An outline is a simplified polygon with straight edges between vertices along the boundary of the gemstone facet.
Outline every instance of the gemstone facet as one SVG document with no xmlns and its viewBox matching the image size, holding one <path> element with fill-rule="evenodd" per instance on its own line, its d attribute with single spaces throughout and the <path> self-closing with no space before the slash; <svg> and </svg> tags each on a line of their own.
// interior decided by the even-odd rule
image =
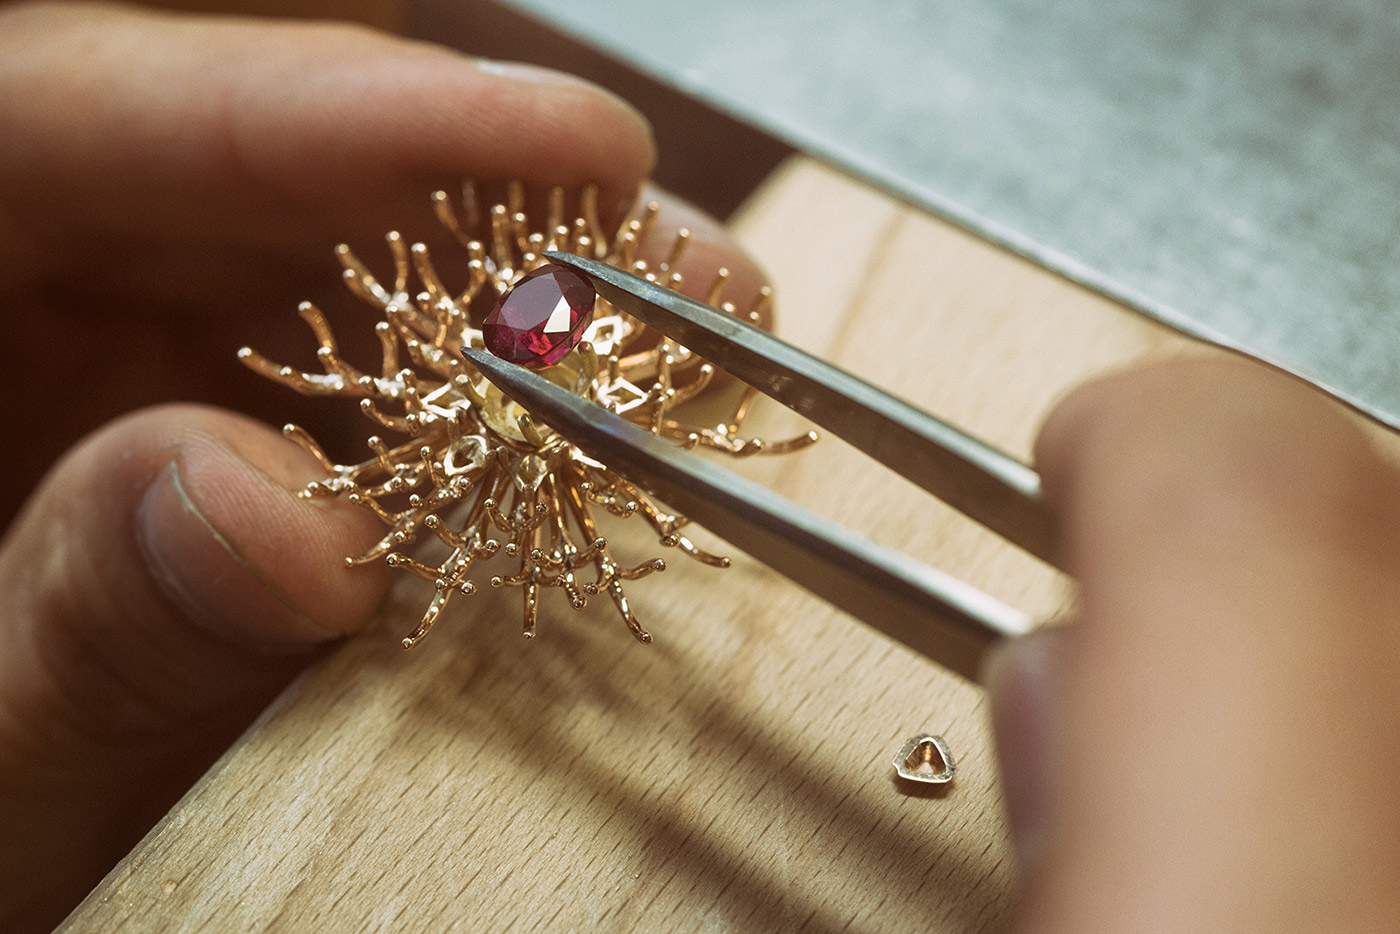
<svg viewBox="0 0 1400 934">
<path fill-rule="evenodd" d="M 505 360 L 536 370 L 547 368 L 559 362 L 578 344 L 592 319 L 596 292 L 585 277 L 568 268 L 553 264 L 545 264 L 525 275 L 500 298 L 484 320 L 482 332 L 486 350 Z"/>
</svg>

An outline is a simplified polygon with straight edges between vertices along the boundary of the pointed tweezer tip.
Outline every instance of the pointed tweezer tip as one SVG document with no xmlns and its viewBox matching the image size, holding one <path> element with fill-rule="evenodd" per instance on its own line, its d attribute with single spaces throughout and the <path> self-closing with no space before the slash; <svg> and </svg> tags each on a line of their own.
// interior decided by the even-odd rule
<svg viewBox="0 0 1400 934">
<path fill-rule="evenodd" d="M 591 400 L 559 386 L 543 375 L 480 350 L 462 348 L 463 357 L 502 393 L 527 411 L 535 421 L 546 426 L 593 457 L 629 464 L 643 451 L 654 459 L 668 459 L 676 455 L 670 444 Z"/>
<path fill-rule="evenodd" d="M 694 306 L 698 305 L 702 313 L 711 310 L 709 306 L 688 297 L 677 291 L 599 260 L 562 251 L 548 251 L 543 255 L 551 262 L 568 267 L 587 276 L 591 281 L 597 293 L 617 308 L 666 333 L 664 325 L 648 312 L 652 309 L 661 309 L 671 314 L 689 318 L 695 315 Z"/>
<path fill-rule="evenodd" d="M 538 373 L 500 358 L 486 351 L 464 347 L 461 351 L 464 358 L 498 390 L 525 410 L 531 417 L 558 432 L 560 424 L 579 418 L 579 406 L 586 404 L 583 399 L 563 389 Z"/>
<path fill-rule="evenodd" d="M 602 261 L 569 252 L 559 251 L 547 251 L 542 255 L 550 262 L 570 268 L 585 275 L 600 292 L 610 292 L 612 288 L 635 297 L 639 282 L 644 289 L 649 283 L 642 279 Z"/>
<path fill-rule="evenodd" d="M 566 251 L 545 251 L 543 257 L 553 263 L 571 268 L 584 273 L 591 278 L 607 278 L 610 282 L 612 277 L 606 275 L 610 272 L 619 272 L 616 268 L 601 261 Z"/>
<path fill-rule="evenodd" d="M 533 389 L 529 373 L 523 368 L 503 360 L 488 352 L 467 347 L 462 347 L 461 352 L 464 358 L 471 364 L 491 383 L 516 402 L 530 409 L 530 403 L 538 394 L 538 390 Z"/>
</svg>

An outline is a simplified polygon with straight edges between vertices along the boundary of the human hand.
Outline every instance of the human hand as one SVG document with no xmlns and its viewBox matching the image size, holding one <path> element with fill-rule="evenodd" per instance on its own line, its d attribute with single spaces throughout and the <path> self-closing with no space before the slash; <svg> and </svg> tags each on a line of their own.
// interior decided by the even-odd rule
<svg viewBox="0 0 1400 934">
<path fill-rule="evenodd" d="M 77 435 L 143 403 L 183 397 L 234 405 L 307 425 L 316 434 L 359 417 L 321 399 L 306 404 L 241 369 L 234 350 L 247 342 L 273 353 L 312 345 L 294 311 L 299 300 L 360 311 L 342 288 L 332 246 L 344 239 L 371 263 L 387 230 L 435 243 L 428 194 L 468 177 L 602 188 L 604 209 L 619 217 L 655 157 L 646 122 L 618 99 L 561 74 L 470 60 L 446 50 L 345 26 L 178 16 L 105 5 L 28 3 L 0 8 L 0 300 L 4 307 L 9 388 L 7 489 L 14 503 Z M 179 405 L 124 416 L 87 438 L 55 465 L 0 544 L 0 595 L 8 607 L 0 636 L 0 929 L 46 929 L 80 898 L 319 649 L 366 622 L 386 583 L 379 568 L 344 569 L 340 560 L 377 540 L 383 529 L 361 511 L 293 495 L 320 472 L 302 451 L 251 419 L 207 406 Z M 735 266 L 738 295 L 758 277 L 713 223 L 672 202 L 664 204 L 658 239 L 682 224 L 696 231 L 690 267 Z"/>
<path fill-rule="evenodd" d="M 1017 929 L 1040 934 L 1181 931 L 1392 931 L 1400 929 L 1400 729 L 1400 473 L 1377 451 L 1356 418 L 1297 381 L 1241 360 L 1165 363 L 1110 378 L 1077 391 L 1051 416 L 1039 439 L 1036 459 L 1063 530 L 1063 547 L 1082 590 L 1074 621 L 1004 647 L 987 667 L 1004 782 L 1025 880 Z"/>
</svg>

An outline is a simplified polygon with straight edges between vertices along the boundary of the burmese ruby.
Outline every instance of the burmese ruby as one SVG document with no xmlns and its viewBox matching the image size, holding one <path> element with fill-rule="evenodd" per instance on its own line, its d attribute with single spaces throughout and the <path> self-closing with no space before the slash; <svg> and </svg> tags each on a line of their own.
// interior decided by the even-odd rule
<svg viewBox="0 0 1400 934">
<path fill-rule="evenodd" d="M 482 331 L 486 349 L 504 360 L 537 370 L 559 363 L 579 342 L 592 319 L 595 293 L 589 281 L 571 269 L 547 263 L 524 275 L 496 304 L 484 320 Z"/>
</svg>

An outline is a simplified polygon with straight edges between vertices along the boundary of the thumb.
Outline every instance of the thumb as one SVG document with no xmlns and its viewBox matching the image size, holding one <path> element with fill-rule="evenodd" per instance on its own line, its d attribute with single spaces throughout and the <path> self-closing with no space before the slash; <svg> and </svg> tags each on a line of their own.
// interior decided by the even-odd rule
<svg viewBox="0 0 1400 934">
<path fill-rule="evenodd" d="M 1393 780 L 1400 768 L 1400 610 L 1400 475 L 1373 450 L 1369 437 L 1318 393 L 1274 372 L 1235 359 L 1162 362 L 1079 389 L 1051 416 L 1037 443 L 1037 459 L 1080 590 L 1074 624 L 1013 644 L 989 663 L 988 678 L 1024 878 L 1020 930 L 1090 932 L 1395 930 L 1400 913 L 1400 811 Z"/>
<path fill-rule="evenodd" d="M 317 470 L 310 457 L 266 427 L 219 410 L 182 406 L 150 410 L 119 420 L 76 446 L 52 472 L 0 545 L 0 589 L 10 608 L 0 627 L 6 650 L 0 657 L 0 817 L 0 906 L 22 913 L 5 917 L 5 930 L 56 922 L 324 644 L 362 624 L 379 602 L 384 585 L 382 569 L 346 568 L 340 558 L 373 543 L 380 531 L 372 516 L 295 496 Z"/>
</svg>

